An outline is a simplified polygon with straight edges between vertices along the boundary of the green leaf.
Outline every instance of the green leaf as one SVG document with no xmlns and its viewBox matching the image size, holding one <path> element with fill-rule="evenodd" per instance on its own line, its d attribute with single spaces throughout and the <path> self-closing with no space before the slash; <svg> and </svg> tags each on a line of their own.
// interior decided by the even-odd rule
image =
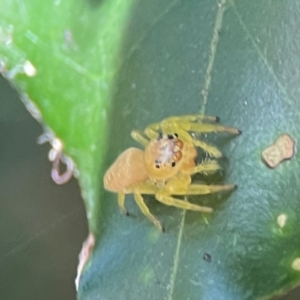
<svg viewBox="0 0 300 300">
<path fill-rule="evenodd" d="M 120 63 L 120 58 L 118 54 L 124 27 L 130 7 L 131 0 L 103 1 L 40 1 L 36 0 L 18 1 L 5 0 L 1 2 L 0 23 L 0 67 L 5 77 L 18 88 L 23 100 L 33 115 L 39 119 L 41 114 L 44 123 L 54 134 L 64 145 L 63 151 L 73 159 L 79 172 L 78 177 L 86 205 L 90 231 L 96 233 L 99 226 L 99 188 L 102 182 L 102 175 L 101 168 L 106 144 L 107 120 L 111 101 L 112 85 Z"/>
<path fill-rule="evenodd" d="M 182 211 L 159 204 L 153 197 L 145 197 L 151 212 L 165 225 L 166 233 L 162 234 L 142 215 L 130 195 L 126 201 L 131 217 L 127 218 L 119 214 L 116 202 L 116 195 L 108 193 L 103 194 L 105 205 L 102 218 L 104 226 L 92 259 L 92 264 L 81 279 L 79 299 L 205 299 L 232 300 L 269 298 L 299 284 L 300 273 L 292 268 L 292 263 L 300 254 L 300 205 L 297 187 L 299 179 L 299 153 L 274 169 L 269 169 L 261 160 L 261 152 L 273 143 L 282 133 L 289 133 L 297 143 L 300 136 L 298 127 L 300 110 L 299 99 L 299 44 L 295 37 L 299 29 L 298 8 L 296 2 L 268 1 L 225 1 L 222 5 L 210 0 L 169 2 L 157 1 L 137 3 L 133 11 L 123 50 L 124 63 L 116 83 L 116 90 L 109 142 L 110 150 L 107 156 L 107 168 L 114 161 L 119 153 L 128 147 L 137 145 L 130 137 L 131 129 L 141 129 L 168 116 L 202 112 L 220 117 L 223 124 L 236 127 L 244 131 L 241 136 L 233 138 L 222 135 L 211 135 L 209 140 L 219 146 L 227 159 L 221 160 L 224 169 L 220 175 L 206 178 L 207 183 L 236 183 L 239 189 L 231 193 L 205 197 L 190 197 L 189 201 L 214 207 L 215 212 L 210 215 Z M 286 224 L 282 229 L 277 222 L 277 217 L 282 214 L 287 216 Z M 205 260 L 205 254 L 211 255 L 211 262 Z M 133 44 L 135 51 L 127 58 Z"/>
<path fill-rule="evenodd" d="M 79 299 L 201 299 L 236 300 L 269 298 L 299 284 L 300 274 L 293 264 L 300 255 L 300 205 L 297 187 L 299 179 L 299 154 L 281 164 L 275 169 L 270 169 L 261 161 L 261 152 L 286 132 L 298 143 L 300 135 L 298 123 L 300 112 L 298 83 L 300 66 L 298 33 L 299 27 L 299 6 L 296 1 L 223 0 L 219 3 L 211 0 L 171 1 L 135 1 L 132 6 L 128 1 L 86 1 L 81 3 L 69 1 L 48 3 L 33 1 L 11 3 L 7 0 L 3 4 L 0 42 L 10 31 L 13 23 L 13 42 L 0 47 L 0 55 L 10 70 L 28 59 L 38 69 L 35 77 L 18 74 L 12 81 L 37 104 L 46 123 L 64 143 L 66 153 L 72 157 L 80 172 L 79 178 L 90 219 L 90 230 L 96 234 L 97 241 L 89 266 L 84 272 L 80 282 Z M 104 172 L 122 151 L 137 144 L 130 137 L 131 129 L 142 129 L 149 124 L 173 115 L 191 114 L 198 112 L 220 116 L 223 124 L 237 127 L 243 131 L 242 135 L 234 138 L 223 135 L 212 135 L 207 139 L 220 148 L 226 158 L 221 160 L 223 171 L 215 176 L 204 178 L 207 183 L 236 183 L 239 189 L 229 194 L 219 194 L 206 197 L 189 197 L 189 201 L 213 207 L 215 212 L 211 215 L 183 211 L 160 204 L 150 196 L 145 198 L 150 210 L 165 226 L 167 233 L 161 234 L 139 211 L 130 195 L 126 202 L 131 215 L 128 219 L 118 212 L 116 195 L 103 190 L 102 179 Z M 278 218 L 281 214 L 286 217 L 285 225 L 281 227 Z"/>
</svg>

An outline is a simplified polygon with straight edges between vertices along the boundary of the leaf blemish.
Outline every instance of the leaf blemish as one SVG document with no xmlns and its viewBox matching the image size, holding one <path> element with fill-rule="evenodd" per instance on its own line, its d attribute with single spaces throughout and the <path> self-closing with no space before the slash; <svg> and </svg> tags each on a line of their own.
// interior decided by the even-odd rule
<svg viewBox="0 0 300 300">
<path fill-rule="evenodd" d="M 36 75 L 37 71 L 34 65 L 28 60 L 26 61 L 25 62 L 23 66 L 24 72 L 28 77 L 34 77 Z"/>
<path fill-rule="evenodd" d="M 283 134 L 276 140 L 274 144 L 265 149 L 262 153 L 262 158 L 265 163 L 271 168 L 275 168 L 276 167 L 283 161 L 292 158 L 294 154 L 294 147 L 295 143 L 291 136 L 287 134 Z"/>
<path fill-rule="evenodd" d="M 204 260 L 209 263 L 210 262 L 212 261 L 212 258 L 210 254 L 206 253 L 204 253 L 203 256 L 203 260 Z"/>
<path fill-rule="evenodd" d="M 139 278 L 142 282 L 146 285 L 151 283 L 155 277 L 155 275 L 154 271 L 152 267 L 149 266 L 145 268 L 141 271 Z"/>
<path fill-rule="evenodd" d="M 65 41 L 67 44 L 68 45 L 72 44 L 73 42 L 72 32 L 68 29 L 66 31 L 65 29 L 64 35 Z"/>
<path fill-rule="evenodd" d="M 74 41 L 73 35 L 70 29 L 66 29 L 64 32 L 63 37 L 64 35 L 64 43 L 63 47 L 66 49 L 71 50 L 76 50 L 74 51 L 78 50 L 78 48 Z"/>
<path fill-rule="evenodd" d="M 0 61 L 0 71 L 3 76 L 9 80 L 11 80 L 15 78 L 17 74 L 24 74 L 29 77 L 33 77 L 35 76 L 37 72 L 36 67 L 28 60 L 26 60 L 21 63 L 16 64 L 14 67 L 9 70 L 7 69 L 4 61 Z"/>
<path fill-rule="evenodd" d="M 13 25 L 2 25 L 4 24 L 0 25 L 0 44 L 5 44 L 7 46 L 11 44 L 13 39 Z"/>
<path fill-rule="evenodd" d="M 38 44 L 37 43 L 39 39 L 37 35 L 30 30 L 27 30 L 25 33 L 25 37 L 29 40 L 34 44 Z"/>
<path fill-rule="evenodd" d="M 285 214 L 280 214 L 277 218 L 277 223 L 280 228 L 283 228 L 286 224 L 287 219 L 287 215 Z"/>
<path fill-rule="evenodd" d="M 160 232 L 156 230 L 154 230 L 154 227 L 153 229 L 149 231 L 149 240 L 153 243 L 157 243 L 159 239 L 161 236 Z"/>
<path fill-rule="evenodd" d="M 297 258 L 293 260 L 292 265 L 292 269 L 297 270 L 295 271 L 300 271 L 300 258 Z"/>
</svg>

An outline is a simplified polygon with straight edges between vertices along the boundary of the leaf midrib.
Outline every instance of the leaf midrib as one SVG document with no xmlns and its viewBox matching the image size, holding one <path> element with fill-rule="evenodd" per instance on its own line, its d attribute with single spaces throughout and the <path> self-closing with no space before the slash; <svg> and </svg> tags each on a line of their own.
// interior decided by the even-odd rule
<svg viewBox="0 0 300 300">
<path fill-rule="evenodd" d="M 208 94 L 211 83 L 211 74 L 213 70 L 215 59 L 216 54 L 219 41 L 219 33 L 222 27 L 223 17 L 224 13 L 226 9 L 226 0 L 222 0 L 218 5 L 212 37 L 210 44 L 207 67 L 205 73 L 203 88 L 201 93 L 203 98 L 202 106 L 200 110 L 200 113 L 204 114 L 207 103 L 208 98 Z M 183 210 L 181 216 L 181 220 L 179 228 L 178 236 L 173 265 L 173 269 L 171 273 L 170 280 L 170 290 L 167 297 L 168 300 L 172 300 L 174 292 L 177 273 L 178 269 L 179 261 L 180 250 L 181 246 L 184 227 L 185 222 L 186 210 Z"/>
</svg>

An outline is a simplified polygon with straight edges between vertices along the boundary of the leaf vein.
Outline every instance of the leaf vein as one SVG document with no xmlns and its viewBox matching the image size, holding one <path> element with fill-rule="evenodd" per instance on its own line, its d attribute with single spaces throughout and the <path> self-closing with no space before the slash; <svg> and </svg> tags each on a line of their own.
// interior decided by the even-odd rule
<svg viewBox="0 0 300 300">
<path fill-rule="evenodd" d="M 58 52 L 54 53 L 54 55 L 67 66 L 71 68 L 77 72 L 79 74 L 81 74 L 88 77 L 94 81 L 98 80 L 99 78 L 100 77 L 90 72 L 85 68 L 83 67 L 75 61 L 67 56 L 62 54 Z"/>
<path fill-rule="evenodd" d="M 205 78 L 204 85 L 202 90 L 203 102 L 201 112 L 204 113 L 207 102 L 208 93 L 211 81 L 211 75 L 213 68 L 219 40 L 219 31 L 222 29 L 223 15 L 226 8 L 226 0 L 222 0 L 218 4 L 218 8 L 217 12 L 214 26 L 212 39 L 210 45 L 209 59 L 207 67 L 205 74 Z M 175 253 L 173 266 L 173 270 L 171 274 L 169 292 L 167 299 L 172 300 L 173 298 L 174 291 L 179 262 L 180 248 L 181 248 L 182 240 L 184 225 L 185 221 L 186 211 L 184 210 L 181 216 L 181 221 L 179 229 L 177 244 Z"/>
<path fill-rule="evenodd" d="M 167 6 L 165 10 L 163 10 L 161 14 L 159 14 L 149 26 L 149 30 L 146 31 L 132 46 L 129 51 L 127 56 L 125 57 L 122 65 L 129 61 L 132 56 L 139 47 L 139 46 L 147 36 L 154 26 L 159 23 L 159 21 L 173 9 L 177 4 L 181 2 L 180 0 L 176 0 Z"/>
<path fill-rule="evenodd" d="M 171 274 L 171 278 L 170 282 L 169 293 L 167 298 L 168 300 L 172 300 L 175 286 L 175 282 L 178 269 L 179 259 L 180 250 L 182 241 L 182 238 L 185 220 L 186 212 L 186 210 L 183 210 L 181 216 L 181 221 L 180 223 L 178 237 L 176 249 L 174 257 L 173 270 Z"/>
<path fill-rule="evenodd" d="M 61 62 L 66 66 L 72 69 L 77 72 L 77 73 L 85 76 L 89 78 L 93 81 L 97 81 L 98 80 L 102 77 L 92 73 L 87 69 L 82 66 L 72 59 L 64 54 L 63 54 L 58 51 L 54 51 L 53 54 L 52 53 L 48 48 L 46 43 L 45 43 L 41 37 L 40 37 L 32 30 L 27 29 L 25 36 L 28 40 L 34 44 L 38 44 L 40 48 L 42 48 L 44 52 L 48 54 L 49 56 L 52 55 Z M 51 42 L 54 44 L 56 43 Z"/>
<path fill-rule="evenodd" d="M 209 56 L 207 68 L 205 74 L 205 76 L 203 88 L 201 92 L 203 98 L 203 102 L 201 110 L 201 113 L 204 114 L 204 113 L 208 98 L 208 93 L 211 83 L 211 74 L 213 70 L 215 58 L 219 41 L 219 33 L 222 27 L 223 20 L 223 16 L 226 8 L 226 0 L 221 0 L 218 4 L 218 8 L 215 21 L 212 38 L 211 40 L 210 47 Z"/>
<path fill-rule="evenodd" d="M 28 20 L 29 20 L 27 9 L 25 3 L 21 0 L 17 0 L 17 5 L 19 9 L 20 17 L 21 15 L 21 20 L 26 24 L 28 24 Z"/>
<path fill-rule="evenodd" d="M 280 90 L 284 95 L 286 100 L 292 109 L 295 110 L 295 107 L 293 102 L 289 96 L 287 91 L 285 87 L 281 82 L 277 76 L 271 64 L 270 64 L 268 60 L 259 47 L 254 38 L 248 29 L 241 16 L 241 15 L 237 9 L 234 0 L 230 0 L 230 3 L 233 8 L 234 11 L 241 26 L 250 40 L 254 48 L 255 49 L 259 56 L 263 61 L 267 68 L 269 72 L 272 76 L 277 84 Z M 297 115 L 299 115 L 299 111 L 296 111 Z"/>
</svg>

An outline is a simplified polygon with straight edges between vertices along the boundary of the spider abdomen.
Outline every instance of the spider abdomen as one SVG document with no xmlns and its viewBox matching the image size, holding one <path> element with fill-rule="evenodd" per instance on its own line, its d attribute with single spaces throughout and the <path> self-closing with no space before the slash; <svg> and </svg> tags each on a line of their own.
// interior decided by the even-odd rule
<svg viewBox="0 0 300 300">
<path fill-rule="evenodd" d="M 144 157 L 144 152 L 137 148 L 132 147 L 122 152 L 116 160 L 107 171 L 104 176 L 104 188 L 112 192 L 118 192 L 122 191 L 126 194 L 126 189 L 130 187 L 135 186 L 140 183 L 145 181 L 149 177 L 145 168 Z"/>
</svg>

